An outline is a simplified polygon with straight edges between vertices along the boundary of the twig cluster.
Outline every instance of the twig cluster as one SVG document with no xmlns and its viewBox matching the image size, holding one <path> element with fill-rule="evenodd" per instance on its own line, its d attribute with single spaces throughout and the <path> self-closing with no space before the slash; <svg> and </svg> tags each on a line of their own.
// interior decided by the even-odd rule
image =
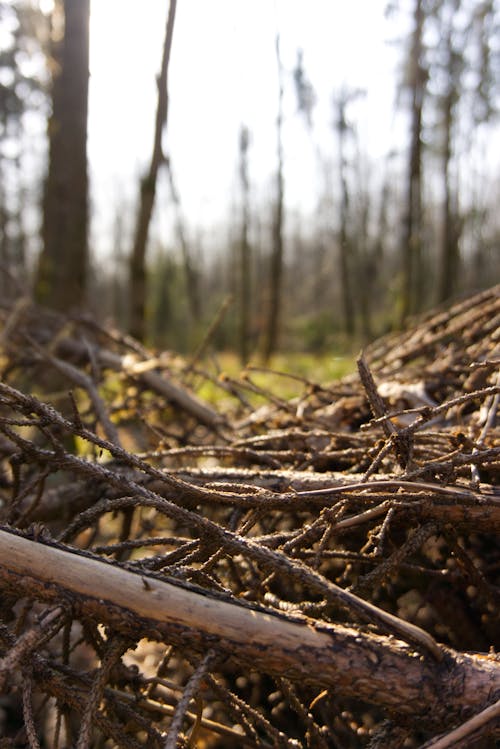
<svg viewBox="0 0 500 749">
<path fill-rule="evenodd" d="M 1 746 L 152 747 L 399 747 L 490 746 L 498 732 L 500 665 L 494 650 L 499 638 L 500 437 L 498 423 L 500 392 L 500 291 L 498 287 L 420 321 L 406 333 L 377 341 L 360 356 L 357 373 L 331 385 L 295 378 L 301 392 L 291 401 L 265 389 L 251 367 L 238 378 L 216 377 L 170 354 L 155 355 L 114 331 L 104 330 L 88 319 L 64 319 L 24 302 L 2 312 L 0 406 L 0 599 L 0 689 L 6 700 L 0 719 Z M 223 391 L 224 410 L 211 406 L 195 393 L 209 379 Z M 257 409 L 255 395 L 266 401 Z"/>
</svg>

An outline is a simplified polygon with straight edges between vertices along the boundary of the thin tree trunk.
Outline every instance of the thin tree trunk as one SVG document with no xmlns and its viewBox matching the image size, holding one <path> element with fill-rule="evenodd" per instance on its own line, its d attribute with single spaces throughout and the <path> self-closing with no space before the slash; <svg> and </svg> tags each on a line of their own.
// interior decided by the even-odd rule
<svg viewBox="0 0 500 749">
<path fill-rule="evenodd" d="M 404 220 L 402 244 L 403 272 L 403 284 L 400 323 L 404 324 L 409 315 L 417 311 L 421 304 L 422 254 L 422 119 L 427 74 L 422 62 L 424 21 L 423 0 L 415 0 L 413 17 L 414 21 L 410 59 L 410 79 L 409 86 L 412 98 L 411 107 L 410 141 L 406 206 Z"/>
<path fill-rule="evenodd" d="M 172 44 L 176 5 L 176 0 L 170 0 L 166 26 L 160 75 L 158 79 L 158 98 L 153 147 L 149 171 L 141 180 L 139 208 L 132 252 L 129 267 L 130 320 L 129 324 L 130 334 L 140 340 L 144 340 L 146 331 L 145 324 L 146 292 L 146 253 L 149 230 L 155 199 L 158 172 L 164 160 L 162 148 L 162 135 L 167 122 L 168 108 L 168 70 Z"/>
<path fill-rule="evenodd" d="M 370 308 L 377 310 L 378 314 L 378 333 L 385 329 L 388 321 L 385 295 L 381 279 L 384 273 L 385 249 L 388 236 L 388 208 L 390 192 L 389 183 L 389 178 L 386 176 L 381 192 L 377 220 L 377 233 L 371 248 L 371 257 L 370 262 L 373 269 L 373 275 L 371 279 L 372 288 L 371 289 L 372 298 L 370 304 Z M 380 314 L 381 310 L 383 314 L 381 318 Z"/>
<path fill-rule="evenodd" d="M 174 178 L 170 158 L 165 161 L 166 165 L 172 201 L 176 212 L 175 223 L 175 228 L 178 240 L 181 248 L 189 309 L 194 322 L 199 322 L 201 317 L 201 305 L 198 284 L 198 276 L 193 264 L 192 252 L 189 246 L 182 214 L 180 198 Z"/>
<path fill-rule="evenodd" d="M 447 96 L 447 102 L 445 106 L 445 141 L 443 157 L 443 189 L 444 195 L 443 204 L 441 250 L 441 265 L 440 282 L 438 294 L 438 301 L 443 302 L 451 297 L 455 285 L 456 267 L 458 256 L 458 248 L 455 241 L 454 218 L 452 214 L 452 194 L 450 180 L 451 140 L 451 123 L 452 117 L 450 100 Z"/>
<path fill-rule="evenodd" d="M 448 89 L 442 101 L 443 119 L 443 163 L 442 168 L 444 200 L 443 205 L 441 247 L 441 260 L 440 279 L 438 293 L 438 302 L 444 302 L 452 296 L 455 290 L 458 276 L 459 254 L 459 238 L 458 213 L 455 196 L 452 189 L 450 169 L 453 153 L 452 145 L 455 108 L 459 94 L 457 77 L 460 73 L 455 67 L 457 63 L 453 49 L 452 30 L 449 27 L 446 40 L 448 57 Z"/>
<path fill-rule="evenodd" d="M 7 229 L 8 215 L 6 208 L 6 198 L 4 188 L 4 176 L 2 166 L 0 163 L 0 294 L 3 299 L 6 299 L 8 294 L 8 273 L 11 269 L 9 254 L 9 245 Z"/>
<path fill-rule="evenodd" d="M 242 214 L 240 244 L 239 248 L 240 252 L 240 325 L 239 347 L 241 360 L 244 365 L 248 361 L 249 349 L 250 304 L 251 290 L 251 281 L 250 277 L 251 269 L 251 253 L 248 236 L 249 230 L 249 193 L 248 160 L 249 133 L 246 127 L 242 127 L 240 133 L 240 178 L 242 197 Z"/>
<path fill-rule="evenodd" d="M 127 272 L 127 259 L 126 250 L 124 247 L 124 234 L 123 205 L 117 205 L 115 209 L 115 213 L 112 238 L 113 246 L 112 261 L 114 269 L 114 273 L 111 285 L 111 315 L 121 329 L 126 331 L 127 327 L 126 323 L 129 310 L 128 308 L 127 291 L 126 287 L 127 283 L 126 270 Z"/>
<path fill-rule="evenodd" d="M 362 202 L 359 220 L 359 254 L 357 274 L 359 281 L 359 304 L 361 328 L 364 343 L 368 343 L 373 337 L 372 321 L 373 311 L 373 303 L 376 289 L 378 268 L 370 246 L 368 229 L 370 208 L 370 197 L 368 191 L 361 190 L 360 202 Z"/>
<path fill-rule="evenodd" d="M 347 335 L 351 338 L 355 333 L 354 305 L 351 284 L 350 257 L 352 250 L 348 229 L 349 194 L 346 176 L 346 167 L 344 147 L 347 129 L 346 116 L 346 106 L 348 99 L 348 93 L 341 93 L 338 103 L 338 118 L 337 122 L 339 163 L 339 171 L 341 202 L 340 209 L 340 223 L 338 239 L 338 253 L 340 289 L 344 318 L 344 328 Z"/>
<path fill-rule="evenodd" d="M 284 164 L 282 135 L 283 115 L 283 95 L 284 91 L 283 70 L 280 53 L 280 40 L 278 35 L 275 42 L 278 67 L 279 88 L 278 105 L 278 113 L 276 122 L 277 130 L 277 150 L 276 201 L 273 220 L 273 246 L 270 267 L 270 294 L 266 336 L 263 354 L 264 361 L 268 361 L 277 348 L 280 324 L 283 268 L 283 233 L 284 211 L 284 179 L 283 170 Z"/>
<path fill-rule="evenodd" d="M 49 122 L 49 167 L 44 196 L 43 245 L 38 267 L 35 290 L 38 301 L 62 311 L 83 306 L 84 300 L 88 262 L 87 230 L 88 218 L 88 186 L 86 145 L 87 139 L 88 84 L 89 72 L 89 24 L 90 0 L 58 0 L 54 13 L 64 14 L 64 37 L 54 45 L 53 52 L 58 68 L 53 81 L 53 110 Z"/>
</svg>

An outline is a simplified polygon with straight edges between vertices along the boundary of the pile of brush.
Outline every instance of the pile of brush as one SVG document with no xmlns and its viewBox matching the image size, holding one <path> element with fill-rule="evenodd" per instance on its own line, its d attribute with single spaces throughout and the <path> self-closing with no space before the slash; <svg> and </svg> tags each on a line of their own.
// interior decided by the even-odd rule
<svg viewBox="0 0 500 749">
<path fill-rule="evenodd" d="M 171 354 L 155 355 L 115 331 L 104 330 L 87 318 L 62 318 L 23 301 L 1 312 L 0 455 L 0 747 L 22 747 L 331 747 L 491 747 L 500 733 L 500 661 L 494 652 L 500 636 L 500 435 L 498 421 L 500 390 L 500 290 L 499 286 L 419 321 L 410 331 L 375 342 L 359 357 L 357 373 L 332 384 L 301 380 L 301 393 L 291 401 L 263 389 L 251 367 L 239 379 L 213 378 L 224 393 L 224 410 L 204 402 L 196 392 L 211 374 Z M 248 396 L 256 392 L 268 402 L 256 410 Z"/>
</svg>

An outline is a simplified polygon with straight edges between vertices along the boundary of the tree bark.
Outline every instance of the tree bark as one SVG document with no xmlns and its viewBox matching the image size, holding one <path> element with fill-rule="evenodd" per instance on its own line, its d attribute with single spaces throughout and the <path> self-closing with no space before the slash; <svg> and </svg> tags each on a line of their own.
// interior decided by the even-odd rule
<svg viewBox="0 0 500 749">
<path fill-rule="evenodd" d="M 455 123 L 456 106 L 460 96 L 462 61 L 458 51 L 454 48 L 453 31 L 450 20 L 445 36 L 447 63 L 445 71 L 447 78 L 447 88 L 442 99 L 441 105 L 443 120 L 442 124 L 443 130 L 442 164 L 443 194 L 440 280 L 438 294 L 438 302 L 445 302 L 452 296 L 456 289 L 459 272 L 459 240 L 460 232 L 456 192 L 452 189 L 451 166 L 453 155 L 453 138 Z"/>
<path fill-rule="evenodd" d="M 350 129 L 347 121 L 346 112 L 348 104 L 360 95 L 361 91 L 356 89 L 350 90 L 344 88 L 334 102 L 335 112 L 335 122 L 334 126 L 338 137 L 339 177 L 340 207 L 338 238 L 338 259 L 341 303 L 344 317 L 343 324 L 346 335 L 350 337 L 354 336 L 356 325 L 356 312 L 353 291 L 353 274 L 359 270 L 356 250 L 349 227 L 350 199 L 346 170 L 347 163 L 345 151 L 346 137 Z"/>
<path fill-rule="evenodd" d="M 177 384 L 154 370 L 154 362 L 148 361 L 139 361 L 125 357 L 103 348 L 93 350 L 92 354 L 102 367 L 123 373 L 171 401 L 178 407 L 210 428 L 216 430 L 224 424 L 224 417 L 197 397 L 194 393 L 189 392 L 182 384 Z M 88 349 L 73 341 L 61 355 L 81 357 L 84 362 L 88 357 Z"/>
<path fill-rule="evenodd" d="M 170 0 L 167 18 L 160 75 L 158 79 L 158 97 L 153 148 L 149 170 L 141 181 L 139 207 L 133 247 L 130 259 L 129 268 L 130 317 L 129 328 L 130 333 L 139 340 L 144 340 L 146 332 L 145 320 L 146 300 L 146 256 L 149 228 L 154 206 L 156 191 L 157 176 L 164 159 L 162 148 L 162 137 L 167 120 L 168 112 L 168 71 L 173 35 L 176 6 L 176 0 Z"/>
<path fill-rule="evenodd" d="M 201 318 L 201 302 L 199 290 L 199 282 L 198 273 L 193 264 L 193 254 L 188 241 L 185 224 L 182 214 L 180 196 L 175 181 L 170 158 L 166 159 L 167 174 L 170 188 L 171 198 L 176 212 L 175 221 L 175 228 L 178 240 L 181 250 L 188 302 L 191 317 L 193 322 L 198 323 Z"/>
<path fill-rule="evenodd" d="M 349 204 L 349 196 L 345 171 L 344 141 L 346 128 L 345 121 L 345 104 L 340 102 L 338 127 L 339 141 L 339 159 L 341 200 L 340 215 L 340 223 L 338 245 L 341 288 L 341 294 L 344 317 L 344 327 L 346 334 L 351 338 L 354 334 L 354 313 L 349 264 L 350 244 L 347 227 Z"/>
<path fill-rule="evenodd" d="M 88 194 L 87 159 L 86 153 L 89 63 L 89 22 L 90 0 L 59 0 L 54 13 L 64 14 L 64 35 L 62 40 L 54 43 L 53 52 L 56 69 L 53 82 L 53 108 L 49 123 L 49 169 L 45 187 L 43 231 L 43 247 L 38 266 L 35 291 L 38 300 L 48 306 L 61 311 L 81 307 L 84 302 L 88 260 L 87 235 L 88 213 Z"/>
<path fill-rule="evenodd" d="M 422 269 L 421 270 L 422 254 L 422 127 L 423 108 L 427 78 L 427 72 L 423 64 L 423 38 L 425 17 L 422 0 L 415 0 L 413 16 L 413 28 L 409 63 L 410 75 L 408 86 L 411 96 L 410 144 L 408 162 L 407 191 L 402 243 L 403 283 L 401 306 L 401 324 L 404 324 L 408 316 L 418 310 L 420 305 Z"/>
<path fill-rule="evenodd" d="M 270 290 L 269 308 L 268 312 L 266 336 L 263 353 L 264 361 L 268 361 L 277 348 L 280 325 L 283 267 L 283 238 L 284 204 L 283 146 L 282 137 L 283 115 L 283 95 L 284 91 L 283 70 L 280 53 L 280 40 L 278 35 L 275 42 L 278 67 L 278 81 L 279 85 L 278 106 L 278 113 L 276 122 L 277 140 L 277 151 L 276 200 L 273 221 L 273 247 L 271 256 L 269 286 Z"/>
<path fill-rule="evenodd" d="M 242 207 L 241 231 L 239 247 L 240 255 L 239 261 L 240 311 L 240 330 L 239 341 L 240 357 L 243 365 L 247 363 L 249 352 L 250 302 L 251 292 L 251 259 L 250 255 L 251 251 L 248 237 L 249 231 L 249 188 L 248 165 L 249 132 L 247 128 L 242 126 L 240 133 L 239 149 L 240 153 L 240 176 Z"/>
<path fill-rule="evenodd" d="M 376 705 L 388 714 L 405 715 L 411 724 L 423 723 L 428 728 L 438 730 L 451 727 L 461 719 L 464 709 L 470 714 L 484 709 L 500 691 L 500 666 L 494 657 L 466 655 L 444 648 L 441 662 L 416 653 L 412 647 L 396 639 L 362 632 L 349 627 L 313 621 L 304 617 L 243 605 L 235 600 L 177 582 L 169 582 L 135 573 L 68 548 L 38 542 L 5 530 L 0 530 L 0 585 L 5 591 L 71 607 L 77 616 L 99 622 L 126 636 L 168 641 L 201 652 L 213 648 L 242 663 L 275 676 L 313 683 L 319 687 L 335 689 L 339 694 Z"/>
</svg>

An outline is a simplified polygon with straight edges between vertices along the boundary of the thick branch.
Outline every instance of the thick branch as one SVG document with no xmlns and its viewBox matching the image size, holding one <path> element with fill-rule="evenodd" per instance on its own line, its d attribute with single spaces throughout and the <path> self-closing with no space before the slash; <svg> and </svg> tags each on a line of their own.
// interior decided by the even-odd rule
<svg viewBox="0 0 500 749">
<path fill-rule="evenodd" d="M 103 348 L 94 347 L 92 352 L 96 360 L 101 367 L 123 373 L 128 377 L 139 382 L 147 388 L 164 397 L 211 429 L 217 430 L 224 422 L 224 418 L 208 405 L 187 390 L 185 386 L 173 382 L 164 375 L 151 369 L 151 361 L 139 361 L 133 357 L 121 355 Z M 57 353 L 62 359 L 75 358 L 82 364 L 88 360 L 89 354 L 89 348 L 77 340 L 65 339 L 57 349 Z"/>
<path fill-rule="evenodd" d="M 129 376 L 142 382 L 146 387 L 170 400 L 183 410 L 196 418 L 202 423 L 213 429 L 220 427 L 224 420 L 217 412 L 193 394 L 188 392 L 185 387 L 175 384 L 157 372 L 153 371 L 142 371 L 138 365 L 130 362 L 124 357 L 103 350 L 98 353 L 101 364 L 117 371 L 122 371 Z"/>
<path fill-rule="evenodd" d="M 205 591 L 144 576 L 68 549 L 40 543 L 4 530 L 0 532 L 0 585 L 15 594 L 72 606 L 79 616 L 92 618 L 135 640 L 144 637 L 185 645 L 201 652 L 214 648 L 245 664 L 270 674 L 334 689 L 344 696 L 364 700 L 388 712 L 407 716 L 408 721 L 424 721 L 428 727 L 452 727 L 463 715 L 464 708 L 476 713 L 500 694 L 500 665 L 492 658 L 471 656 L 448 651 L 441 664 L 423 657 L 399 640 L 360 632 L 354 629 L 249 607 L 230 599 L 223 599 Z"/>
</svg>

